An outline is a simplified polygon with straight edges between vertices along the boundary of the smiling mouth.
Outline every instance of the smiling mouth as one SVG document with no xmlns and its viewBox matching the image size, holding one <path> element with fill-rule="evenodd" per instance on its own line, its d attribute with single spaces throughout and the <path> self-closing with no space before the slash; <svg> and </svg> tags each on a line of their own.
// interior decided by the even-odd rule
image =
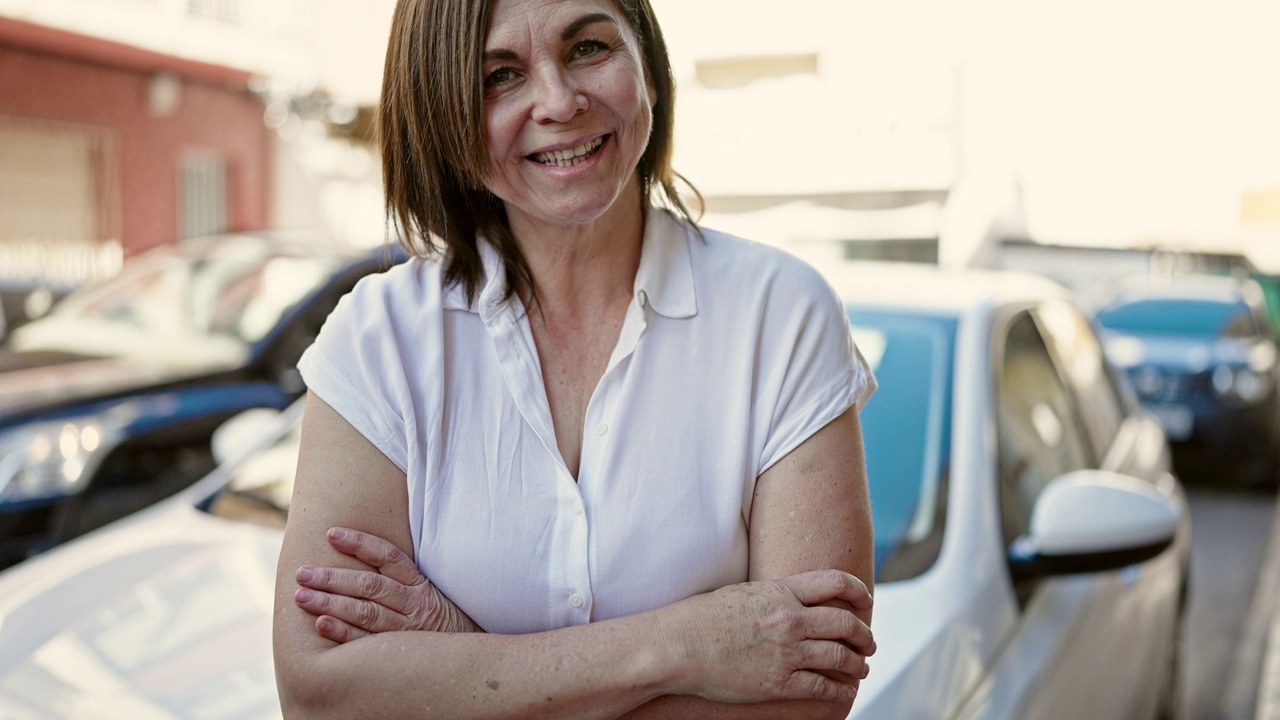
<svg viewBox="0 0 1280 720">
<path fill-rule="evenodd" d="M 533 160 L 544 165 L 554 167 L 571 167 L 585 161 L 593 155 L 601 148 L 608 136 L 604 135 L 587 142 L 575 148 L 545 153 L 536 153 L 528 157 Z"/>
</svg>

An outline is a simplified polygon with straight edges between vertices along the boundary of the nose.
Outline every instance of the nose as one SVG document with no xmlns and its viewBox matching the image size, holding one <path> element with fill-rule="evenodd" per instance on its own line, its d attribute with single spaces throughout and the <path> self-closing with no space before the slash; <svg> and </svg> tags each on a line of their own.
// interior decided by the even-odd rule
<svg viewBox="0 0 1280 720">
<path fill-rule="evenodd" d="M 538 74 L 535 84 L 533 119 L 540 123 L 560 123 L 567 122 L 587 109 L 588 101 L 585 95 L 576 87 L 568 73 L 559 68 L 547 70 Z"/>
</svg>

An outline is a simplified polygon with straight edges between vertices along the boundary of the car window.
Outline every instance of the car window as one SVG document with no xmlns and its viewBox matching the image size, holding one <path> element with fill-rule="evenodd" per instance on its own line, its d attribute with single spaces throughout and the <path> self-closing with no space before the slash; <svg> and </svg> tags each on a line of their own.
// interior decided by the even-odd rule
<svg viewBox="0 0 1280 720">
<path fill-rule="evenodd" d="M 1225 337 L 1242 338 L 1253 338 L 1259 335 L 1259 328 L 1254 317 L 1247 306 L 1241 306 L 1235 315 L 1229 318 L 1224 327 L 1221 334 Z"/>
<path fill-rule="evenodd" d="M 256 342 L 273 330 L 287 311 L 326 282 L 337 261 L 327 257 L 306 257 L 272 253 L 260 247 L 232 243 L 229 250 L 189 256 L 174 248 L 161 248 L 127 263 L 125 269 L 116 277 L 68 296 L 46 317 L 28 324 L 14 335 L 14 347 L 19 350 L 53 349 L 99 356 L 119 356 L 144 351 L 149 355 L 243 355 L 246 344 Z"/>
<path fill-rule="evenodd" d="M 1185 298 L 1149 298 L 1124 302 L 1120 301 L 1110 304 L 1097 313 L 1097 320 L 1108 330 L 1141 335 L 1174 335 L 1211 337 L 1238 332 L 1245 327 L 1253 327 L 1248 307 L 1241 303 Z"/>
<path fill-rule="evenodd" d="M 1002 522 L 1006 546 L 1027 532 L 1034 503 L 1048 483 L 1063 474 L 1090 466 L 1090 455 L 1067 389 L 1038 326 L 1029 312 L 1021 312 L 1011 323 L 1005 337 L 995 377 L 998 453 Z"/>
<path fill-rule="evenodd" d="M 915 577 L 933 566 L 940 548 L 945 524 L 945 504 L 950 453 L 950 426 L 955 320 L 950 318 L 856 307 L 849 310 L 854 338 L 877 378 L 879 388 L 860 413 L 873 515 L 877 582 L 884 582 Z"/>
<path fill-rule="evenodd" d="M 1068 382 L 1074 398 L 1074 406 L 1082 416 L 1084 429 L 1096 458 L 1104 458 L 1126 417 L 1125 404 L 1112 368 L 1105 358 L 1102 346 L 1090 323 L 1080 311 L 1065 302 L 1046 303 L 1038 312 L 1048 342 Z"/>
</svg>

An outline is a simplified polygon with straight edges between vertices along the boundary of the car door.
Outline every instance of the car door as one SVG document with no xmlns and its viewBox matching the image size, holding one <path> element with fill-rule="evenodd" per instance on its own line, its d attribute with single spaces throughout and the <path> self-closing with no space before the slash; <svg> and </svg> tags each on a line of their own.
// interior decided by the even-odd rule
<svg viewBox="0 0 1280 720">
<path fill-rule="evenodd" d="M 1171 473 L 1172 459 L 1161 426 L 1154 416 L 1142 410 L 1126 379 L 1106 361 L 1102 346 L 1091 322 L 1078 308 L 1062 300 L 1043 304 L 1036 313 L 1052 354 L 1057 360 L 1099 467 L 1166 488 L 1177 488 Z M 1164 674 L 1176 672 L 1176 639 L 1185 606 L 1189 527 L 1172 549 L 1153 560 L 1103 577 L 1118 580 L 1118 584 L 1101 584 L 1115 592 L 1109 595 L 1108 614 L 1101 621 L 1118 630 L 1125 641 L 1113 684 L 1119 701 L 1134 718 L 1150 717 L 1165 695 L 1172 693 L 1175 679 Z"/>
<path fill-rule="evenodd" d="M 1010 574 L 1007 579 L 1019 609 L 1019 618 L 991 672 L 956 717 L 966 718 L 1131 720 L 1149 715 L 1150 698 L 1135 698 L 1136 675 L 1145 675 L 1149 651 L 1136 643 L 1131 628 L 1143 624 L 1133 614 L 1141 608 L 1131 601 L 1141 572 L 1135 567 L 1123 571 L 1018 582 Z M 1071 471 L 1100 467 L 1109 450 L 1100 452 L 1098 445 L 1110 445 L 1124 420 L 1123 408 L 1081 410 L 1079 380 L 1108 371 L 1101 358 L 1082 358 L 1088 337 L 1064 338 L 1045 329 L 1062 324 L 1062 316 L 1039 305 L 1012 309 L 996 321 L 993 333 L 994 396 L 1001 533 L 1005 548 L 1027 532 L 1034 503 L 1051 480 Z M 1098 417 L 1107 414 L 1112 418 L 1109 426 Z"/>
</svg>

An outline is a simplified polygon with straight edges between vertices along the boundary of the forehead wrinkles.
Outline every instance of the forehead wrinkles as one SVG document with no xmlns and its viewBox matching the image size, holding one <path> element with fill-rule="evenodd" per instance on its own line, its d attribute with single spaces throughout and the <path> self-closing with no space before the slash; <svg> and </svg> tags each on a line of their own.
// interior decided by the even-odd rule
<svg viewBox="0 0 1280 720">
<path fill-rule="evenodd" d="M 604 13 L 613 17 L 621 31 L 629 35 L 634 35 L 627 17 L 613 1 L 586 3 L 575 0 L 555 0 L 548 2 L 537 0 L 497 0 L 484 44 L 484 51 L 507 50 L 523 54 L 530 46 L 535 52 L 543 42 L 559 42 L 561 31 L 580 16 L 595 13 Z"/>
</svg>

